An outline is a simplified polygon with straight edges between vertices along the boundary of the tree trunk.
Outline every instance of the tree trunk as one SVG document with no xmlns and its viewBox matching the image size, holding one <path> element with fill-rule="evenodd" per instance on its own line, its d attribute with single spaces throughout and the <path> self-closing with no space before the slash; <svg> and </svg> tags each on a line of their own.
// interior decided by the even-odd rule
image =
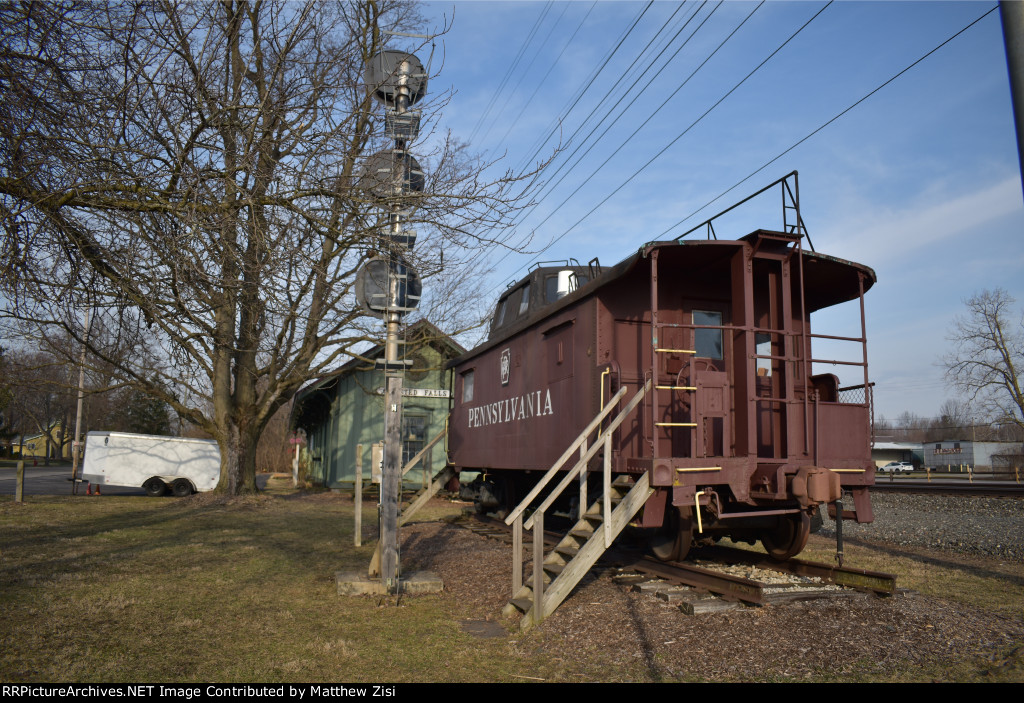
<svg viewBox="0 0 1024 703">
<path fill-rule="evenodd" d="M 221 451 L 221 475 L 216 491 L 231 495 L 252 494 L 258 491 L 255 480 L 257 446 L 260 432 L 257 428 L 245 428 L 230 422 L 225 438 L 219 442 Z"/>
</svg>

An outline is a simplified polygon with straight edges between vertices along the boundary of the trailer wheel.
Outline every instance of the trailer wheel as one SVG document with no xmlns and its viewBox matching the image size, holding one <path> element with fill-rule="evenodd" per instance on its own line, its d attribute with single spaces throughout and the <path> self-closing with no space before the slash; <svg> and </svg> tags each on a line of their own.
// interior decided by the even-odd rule
<svg viewBox="0 0 1024 703">
<path fill-rule="evenodd" d="M 762 544 L 770 557 L 778 561 L 785 561 L 795 556 L 806 546 L 810 532 L 810 518 L 806 512 L 801 512 L 781 517 L 774 529 L 762 532 L 761 537 Z"/>
<path fill-rule="evenodd" d="M 190 496 L 193 492 L 193 487 L 189 480 L 182 478 L 178 478 L 171 485 L 172 494 L 176 497 L 185 497 Z"/>
<path fill-rule="evenodd" d="M 143 483 L 143 487 L 147 496 L 154 497 L 159 497 L 164 495 L 167 490 L 167 485 L 160 479 L 156 477 L 152 477 Z"/>
<path fill-rule="evenodd" d="M 653 555 L 661 561 L 682 561 L 688 555 L 692 542 L 693 531 L 691 514 L 689 508 L 682 509 L 669 505 L 666 509 L 664 521 L 662 527 L 656 530 L 650 542 L 650 548 Z"/>
</svg>

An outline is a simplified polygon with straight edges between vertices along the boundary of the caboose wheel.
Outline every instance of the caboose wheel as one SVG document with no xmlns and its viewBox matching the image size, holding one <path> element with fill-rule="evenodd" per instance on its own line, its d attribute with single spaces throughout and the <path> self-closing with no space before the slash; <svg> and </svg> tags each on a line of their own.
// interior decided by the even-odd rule
<svg viewBox="0 0 1024 703">
<path fill-rule="evenodd" d="M 681 561 L 688 555 L 692 541 L 692 521 L 689 508 L 682 509 L 669 505 L 666 509 L 664 521 L 662 527 L 656 530 L 650 542 L 651 553 L 658 559 L 662 561 Z"/>
<path fill-rule="evenodd" d="M 762 532 L 761 541 L 769 556 L 774 560 L 783 561 L 794 557 L 806 546 L 810 532 L 810 519 L 806 512 L 801 512 L 781 517 L 774 529 Z"/>
</svg>

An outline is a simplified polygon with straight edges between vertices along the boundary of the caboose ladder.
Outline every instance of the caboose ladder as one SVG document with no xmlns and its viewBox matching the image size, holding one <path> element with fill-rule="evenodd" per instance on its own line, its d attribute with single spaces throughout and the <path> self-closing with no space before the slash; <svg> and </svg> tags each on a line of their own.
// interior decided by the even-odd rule
<svg viewBox="0 0 1024 703">
<path fill-rule="evenodd" d="M 640 509 L 652 493 L 646 474 L 639 476 L 631 487 L 629 477 L 620 477 L 613 483 L 611 479 L 612 436 L 626 418 L 635 409 L 652 385 L 649 380 L 602 430 L 600 425 L 613 411 L 627 391 L 624 385 L 571 444 L 533 489 L 505 520 L 513 526 L 513 598 L 503 612 L 510 617 L 518 609 L 526 614 L 520 624 L 524 630 L 551 614 L 566 597 Z M 579 476 L 585 477 L 589 462 L 603 449 L 603 496 L 582 514 L 579 521 L 549 555 L 545 558 L 543 537 L 545 513 L 568 485 Z M 562 475 L 561 480 L 525 522 L 525 527 L 533 530 L 533 577 L 524 580 L 522 573 L 522 537 L 525 510 L 537 499 L 556 475 Z M 579 458 L 570 470 L 563 472 L 560 467 L 579 451 Z M 596 441 L 588 445 L 588 437 L 598 431 Z"/>
<path fill-rule="evenodd" d="M 603 499 L 598 499 L 576 524 L 543 560 L 540 575 L 543 581 L 541 615 L 537 618 L 533 584 L 539 572 L 534 568 L 534 575 L 529 577 L 502 612 L 508 618 L 518 611 L 524 613 L 520 624 L 521 630 L 526 631 L 539 619 L 549 616 L 565 599 L 606 550 L 602 510 Z M 614 539 L 639 511 L 653 491 L 650 487 L 647 474 L 642 474 L 633 486 L 629 486 L 623 476 L 610 485 L 610 502 L 616 506 L 611 515 L 611 531 Z M 542 531 L 543 527 L 537 520 L 532 529 Z"/>
</svg>

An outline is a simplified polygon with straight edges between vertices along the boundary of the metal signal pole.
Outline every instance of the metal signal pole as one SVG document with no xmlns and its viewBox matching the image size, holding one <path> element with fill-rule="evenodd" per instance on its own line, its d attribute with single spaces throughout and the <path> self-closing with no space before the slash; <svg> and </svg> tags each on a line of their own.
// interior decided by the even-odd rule
<svg viewBox="0 0 1024 703">
<path fill-rule="evenodd" d="M 415 232 L 403 230 L 403 217 L 410 206 L 408 196 L 411 191 L 422 190 L 423 184 L 418 164 L 406 151 L 407 143 L 418 135 L 419 115 L 410 113 L 409 107 L 422 97 L 426 88 L 426 74 L 420 61 L 413 55 L 398 51 L 385 50 L 373 58 L 367 69 L 367 82 L 377 99 L 386 105 L 386 134 L 395 139 L 395 145 L 389 154 L 376 156 L 370 160 L 365 177 L 368 189 L 388 207 L 388 226 L 384 244 L 387 251 L 386 259 L 366 262 L 357 282 L 357 295 L 368 312 L 383 317 L 386 327 L 385 352 L 382 365 L 386 375 L 384 459 L 380 495 L 380 538 L 377 552 L 369 570 L 371 578 L 379 575 L 385 592 L 398 593 L 400 586 L 398 524 L 402 474 L 402 392 L 405 363 L 400 357 L 402 316 L 418 304 L 421 291 L 418 276 L 402 255 L 410 249 L 415 240 Z M 379 178 L 381 171 L 387 175 L 383 181 Z"/>
</svg>

